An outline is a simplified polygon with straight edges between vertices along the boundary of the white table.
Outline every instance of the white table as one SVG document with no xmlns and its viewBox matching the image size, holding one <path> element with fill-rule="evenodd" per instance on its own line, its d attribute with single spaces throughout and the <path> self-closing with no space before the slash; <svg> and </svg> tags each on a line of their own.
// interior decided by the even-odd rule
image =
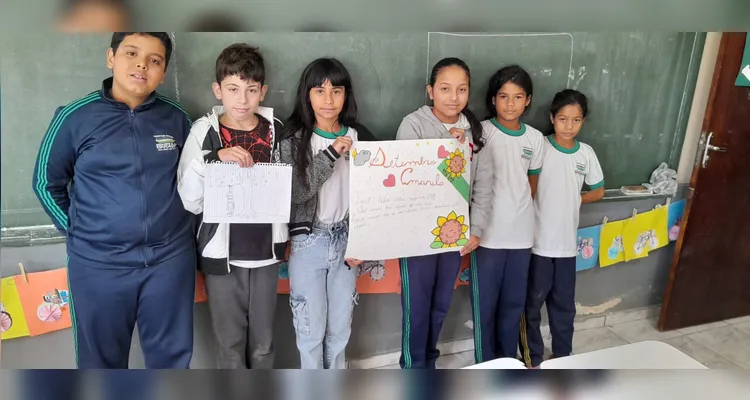
<svg viewBox="0 0 750 400">
<path fill-rule="evenodd" d="M 542 369 L 707 369 L 707 367 L 675 348 L 665 343 L 656 341 L 645 341 L 601 350 L 544 361 L 541 366 Z M 520 369 L 520 362 L 514 359 L 503 358 L 490 361 L 468 367 L 465 369 Z"/>
</svg>

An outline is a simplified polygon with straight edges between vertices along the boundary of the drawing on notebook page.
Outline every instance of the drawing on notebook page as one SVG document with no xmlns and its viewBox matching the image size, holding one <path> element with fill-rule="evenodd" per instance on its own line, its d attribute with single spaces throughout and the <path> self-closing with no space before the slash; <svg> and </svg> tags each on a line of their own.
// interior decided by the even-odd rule
<svg viewBox="0 0 750 400">
<path fill-rule="evenodd" d="M 292 166 L 284 164 L 271 164 L 259 163 L 249 168 L 241 168 L 238 164 L 228 163 L 209 163 L 207 166 L 204 199 L 204 212 L 203 221 L 209 223 L 288 223 L 290 214 L 291 196 Z"/>
<path fill-rule="evenodd" d="M 244 215 L 244 200 L 243 196 L 244 192 L 242 185 L 242 170 L 237 170 L 227 176 L 218 177 L 217 182 L 217 187 L 226 188 L 226 214 L 229 218 L 235 215 Z"/>
</svg>

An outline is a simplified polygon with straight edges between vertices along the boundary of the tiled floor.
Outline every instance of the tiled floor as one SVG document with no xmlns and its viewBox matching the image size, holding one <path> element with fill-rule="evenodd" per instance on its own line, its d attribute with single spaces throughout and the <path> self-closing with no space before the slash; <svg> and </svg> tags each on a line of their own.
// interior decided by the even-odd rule
<svg viewBox="0 0 750 400">
<path fill-rule="evenodd" d="M 588 321 L 584 318 L 577 320 L 573 346 L 576 354 L 648 340 L 656 340 L 664 342 L 683 352 L 709 368 L 716 369 L 750 369 L 750 316 L 672 331 L 660 332 L 656 329 L 656 309 L 652 307 L 647 309 L 635 310 L 614 314 L 594 323 Z M 465 367 L 474 363 L 473 351 L 444 355 L 438 361 L 438 368 L 453 369 Z M 548 329 L 543 329 L 546 350 L 549 351 L 550 339 Z M 399 368 L 397 365 L 383 368 Z"/>
</svg>

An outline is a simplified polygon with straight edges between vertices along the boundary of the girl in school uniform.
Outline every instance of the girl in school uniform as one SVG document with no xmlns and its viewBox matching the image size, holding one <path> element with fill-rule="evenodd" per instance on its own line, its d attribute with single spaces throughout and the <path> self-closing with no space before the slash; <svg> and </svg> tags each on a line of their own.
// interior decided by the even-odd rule
<svg viewBox="0 0 750 400">
<path fill-rule="evenodd" d="M 602 169 L 594 151 L 590 146 L 575 139 L 580 131 L 588 112 L 587 97 L 576 90 L 563 90 L 555 95 L 550 111 L 550 119 L 554 132 L 543 141 L 545 150 L 535 203 L 536 210 L 535 227 L 536 234 L 532 252 L 525 309 L 525 322 L 522 326 L 521 343 L 522 357 L 528 368 L 537 368 L 542 361 L 544 346 L 540 329 L 542 305 L 546 302 L 552 337 L 553 358 L 571 355 L 576 308 L 574 302 L 577 247 L 576 239 L 581 204 L 599 201 L 604 195 L 604 183 Z M 588 193 L 580 194 L 584 182 L 591 189 Z"/>
<path fill-rule="evenodd" d="M 461 257 L 477 247 L 489 220 L 493 169 L 488 158 L 483 156 L 482 124 L 467 107 L 471 79 L 469 67 L 459 58 L 447 58 L 440 61 L 433 67 L 426 90 L 434 105 L 424 106 L 404 118 L 397 132 L 396 140 L 433 139 L 457 139 L 463 144 L 467 139 L 472 152 L 470 177 L 472 181 L 472 190 L 470 206 L 470 238 L 468 243 L 456 251 L 433 255 L 403 258 L 400 262 L 402 285 L 402 352 L 399 365 L 405 369 L 434 369 L 436 360 L 440 354 L 436 346 L 440 331 L 451 302 L 456 277 L 460 269 Z"/>
<path fill-rule="evenodd" d="M 533 199 L 542 165 L 543 137 L 541 132 L 520 120 L 532 100 L 533 86 L 529 74 L 518 65 L 503 67 L 491 77 L 485 100 L 491 118 L 482 122 L 486 145 L 484 151 L 493 162 L 495 171 L 492 186 L 491 215 L 479 247 L 471 256 L 470 277 L 471 300 L 474 323 L 475 357 L 477 363 L 503 357 L 516 357 L 517 353 L 521 319 L 523 315 L 531 250 L 534 242 L 534 212 Z"/>
<path fill-rule="evenodd" d="M 281 160 L 293 166 L 292 205 L 290 220 L 291 253 L 289 261 L 290 299 L 297 344 L 303 369 L 345 369 L 345 349 L 350 336 L 352 314 L 357 295 L 356 290 L 357 268 L 361 260 L 344 259 L 348 236 L 349 185 L 349 150 L 358 137 L 372 138 L 370 132 L 357 123 L 357 106 L 350 76 L 344 65 L 336 59 L 322 58 L 312 62 L 304 69 L 299 82 L 293 111 L 286 124 L 285 137 L 280 143 Z"/>
</svg>

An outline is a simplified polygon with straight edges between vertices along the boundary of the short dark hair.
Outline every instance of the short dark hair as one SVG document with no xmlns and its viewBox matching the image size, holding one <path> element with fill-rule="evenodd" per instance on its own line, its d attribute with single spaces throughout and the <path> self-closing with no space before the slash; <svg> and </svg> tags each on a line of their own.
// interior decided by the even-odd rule
<svg viewBox="0 0 750 400">
<path fill-rule="evenodd" d="M 217 58 L 215 68 L 216 82 L 220 84 L 227 77 L 237 75 L 243 80 L 250 80 L 264 84 L 265 78 L 265 73 L 264 60 L 258 49 L 245 43 L 235 43 L 224 49 Z"/>
<path fill-rule="evenodd" d="M 167 32 L 117 32 L 113 33 L 110 46 L 115 54 L 119 46 L 126 37 L 133 35 L 142 35 L 155 37 L 161 41 L 165 48 L 165 63 L 164 68 L 166 69 L 170 60 L 173 47 L 171 39 Z"/>
</svg>

